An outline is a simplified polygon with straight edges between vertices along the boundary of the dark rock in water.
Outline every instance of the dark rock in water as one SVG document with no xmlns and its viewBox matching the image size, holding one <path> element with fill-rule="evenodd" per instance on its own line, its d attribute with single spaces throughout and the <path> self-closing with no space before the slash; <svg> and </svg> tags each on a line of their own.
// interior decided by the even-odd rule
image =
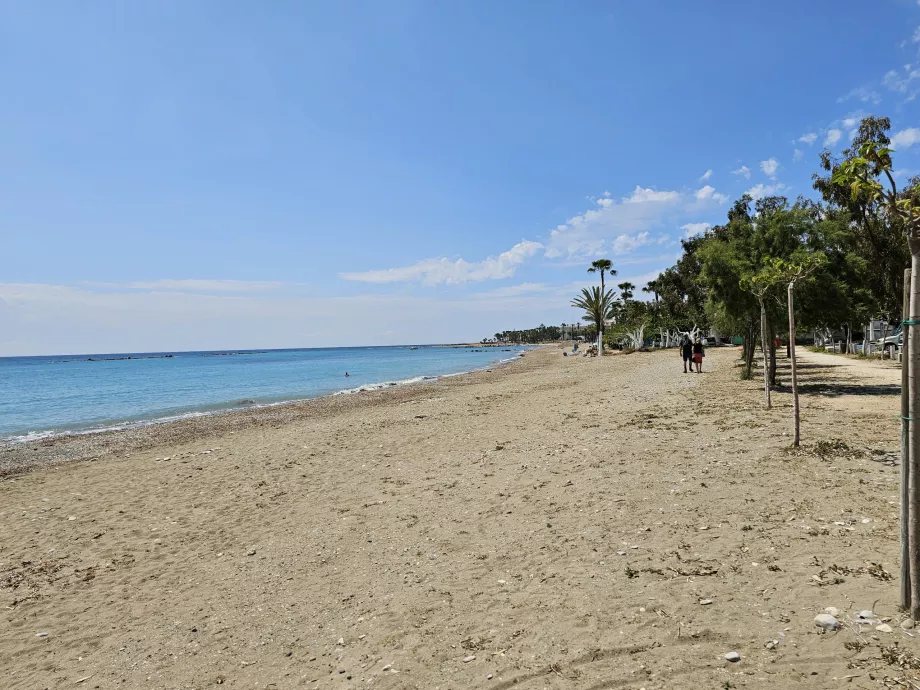
<svg viewBox="0 0 920 690">
<path fill-rule="evenodd" d="M 252 405 L 256 404 L 256 401 L 252 399 L 242 399 L 237 402 L 237 404 L 242 405 Z"/>
</svg>

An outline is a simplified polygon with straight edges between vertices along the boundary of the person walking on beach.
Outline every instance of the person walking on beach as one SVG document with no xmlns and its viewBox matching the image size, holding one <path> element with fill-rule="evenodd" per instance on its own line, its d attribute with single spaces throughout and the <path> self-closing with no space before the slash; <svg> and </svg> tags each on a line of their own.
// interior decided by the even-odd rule
<svg viewBox="0 0 920 690">
<path fill-rule="evenodd" d="M 684 373 L 688 373 L 688 363 L 690 363 L 690 369 L 692 373 L 692 365 L 691 361 L 693 350 L 692 344 L 688 336 L 685 336 L 681 344 L 681 352 L 683 363 Z"/>
<path fill-rule="evenodd" d="M 696 373 L 701 373 L 701 367 L 704 356 L 705 356 L 704 349 L 701 339 L 697 336 L 696 342 L 692 345 L 693 361 L 696 366 Z"/>
</svg>

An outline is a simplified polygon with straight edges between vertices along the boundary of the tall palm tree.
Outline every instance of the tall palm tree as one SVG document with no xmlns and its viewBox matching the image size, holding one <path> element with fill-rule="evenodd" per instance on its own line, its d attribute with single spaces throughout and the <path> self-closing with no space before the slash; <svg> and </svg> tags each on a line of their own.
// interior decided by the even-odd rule
<svg viewBox="0 0 920 690">
<path fill-rule="evenodd" d="M 560 340 L 563 341 L 565 340 L 565 330 L 566 324 L 564 321 L 561 325 L 561 335 Z"/>
<path fill-rule="evenodd" d="M 659 302 L 659 298 L 660 284 L 657 278 L 649 281 L 646 286 L 642 288 L 643 292 L 649 293 L 654 295 L 654 299 L 656 304 Z"/>
<path fill-rule="evenodd" d="M 613 317 L 614 309 L 613 291 L 609 289 L 606 293 L 602 293 L 600 288 L 595 286 L 589 289 L 583 287 L 581 295 L 573 299 L 572 306 L 582 309 L 584 313 L 584 320 L 592 322 L 596 325 L 598 337 L 598 354 L 603 356 L 603 347 L 602 332 L 605 321 Z"/>
<path fill-rule="evenodd" d="M 591 266 L 586 270 L 590 273 L 600 272 L 600 294 L 606 294 L 604 277 L 606 271 L 611 277 L 617 275 L 617 271 L 612 268 L 612 262 L 608 259 L 599 259 L 592 262 Z M 603 353 L 603 347 L 604 323 L 599 326 L 597 334 L 598 338 L 598 351 L 601 356 Z"/>
<path fill-rule="evenodd" d="M 628 281 L 618 284 L 617 286 L 621 292 L 622 300 L 623 298 L 624 303 L 629 301 L 632 297 L 634 293 L 636 286 Z"/>
</svg>

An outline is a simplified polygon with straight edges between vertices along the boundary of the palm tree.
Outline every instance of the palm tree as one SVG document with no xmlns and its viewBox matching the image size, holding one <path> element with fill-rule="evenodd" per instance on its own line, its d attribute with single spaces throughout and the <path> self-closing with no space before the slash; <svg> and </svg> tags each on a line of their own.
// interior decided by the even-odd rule
<svg viewBox="0 0 920 690">
<path fill-rule="evenodd" d="M 622 300 L 623 298 L 624 303 L 629 301 L 632 297 L 634 293 L 636 286 L 628 281 L 618 284 L 618 287 L 621 292 Z"/>
<path fill-rule="evenodd" d="M 606 294 L 604 277 L 606 271 L 611 277 L 617 275 L 617 271 L 612 268 L 612 262 L 608 259 L 599 259 L 592 262 L 591 266 L 586 270 L 590 273 L 600 272 L 600 294 Z M 604 323 L 599 326 L 597 334 L 598 336 L 598 349 L 599 355 L 603 355 L 603 345 Z"/>
<path fill-rule="evenodd" d="M 566 324 L 564 321 L 561 325 L 561 331 L 560 340 L 563 341 L 565 340 L 565 330 Z"/>
<path fill-rule="evenodd" d="M 598 354 L 603 355 L 603 344 L 602 337 L 603 327 L 606 320 L 612 318 L 614 309 L 613 291 L 609 289 L 606 293 L 602 293 L 600 288 L 595 286 L 589 289 L 583 287 L 581 295 L 573 299 L 571 305 L 584 310 L 584 320 L 595 323 L 598 339 Z"/>
<path fill-rule="evenodd" d="M 654 295 L 654 299 L 656 304 L 659 302 L 659 298 L 660 284 L 657 278 L 649 281 L 646 286 L 642 288 L 643 292 L 649 293 Z"/>
</svg>

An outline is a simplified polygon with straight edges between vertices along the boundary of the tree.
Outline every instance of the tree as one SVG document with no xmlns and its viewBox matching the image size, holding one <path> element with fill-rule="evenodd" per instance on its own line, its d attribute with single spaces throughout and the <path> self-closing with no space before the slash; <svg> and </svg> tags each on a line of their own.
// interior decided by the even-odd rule
<svg viewBox="0 0 920 690">
<path fill-rule="evenodd" d="M 573 299 L 571 304 L 584 311 L 583 319 L 594 324 L 599 338 L 602 331 L 605 320 L 612 318 L 614 309 L 613 291 L 609 290 L 603 294 L 598 286 L 589 289 L 583 287 L 581 295 Z M 598 353 L 602 354 L 603 350 L 599 346 Z"/>
<path fill-rule="evenodd" d="M 632 299 L 636 286 L 628 281 L 616 285 L 620 291 L 623 302 L 625 303 Z"/>
<path fill-rule="evenodd" d="M 904 321 L 904 326 L 915 326 L 919 323 L 920 307 L 920 193 L 916 186 L 899 194 L 892 170 L 891 150 L 885 141 L 869 140 L 859 145 L 858 154 L 840 164 L 832 176 L 833 183 L 849 189 L 852 200 L 864 199 L 881 205 L 891 226 L 898 228 L 904 233 L 911 256 L 911 278 L 909 308 L 910 317 Z M 907 438 L 906 458 L 902 449 L 902 466 L 908 468 L 907 514 L 908 522 L 908 548 L 901 551 L 909 554 L 910 604 L 911 619 L 920 621 L 920 477 L 920 387 L 920 328 L 912 327 L 909 331 L 907 363 L 909 387 L 908 396 L 908 419 L 902 419 Z M 887 184 L 879 181 L 883 176 Z"/>
<path fill-rule="evenodd" d="M 601 294 L 606 294 L 604 280 L 605 272 L 614 277 L 618 273 L 612 267 L 612 262 L 608 259 L 599 259 L 592 262 L 591 266 L 586 270 L 590 273 L 600 272 L 600 288 Z M 598 349 L 599 355 L 603 355 L 603 338 L 605 323 L 600 323 L 598 330 Z"/>
</svg>

